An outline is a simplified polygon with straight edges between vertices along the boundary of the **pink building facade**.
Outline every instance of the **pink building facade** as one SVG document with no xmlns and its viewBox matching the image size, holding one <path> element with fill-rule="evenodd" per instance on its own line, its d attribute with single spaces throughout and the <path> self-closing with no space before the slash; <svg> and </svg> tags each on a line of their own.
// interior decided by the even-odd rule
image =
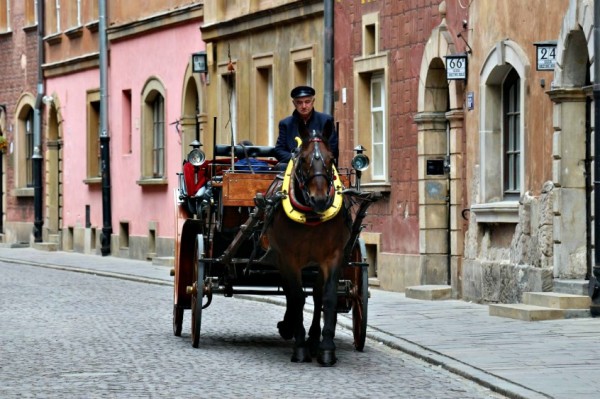
<svg viewBox="0 0 600 399">
<path fill-rule="evenodd" d="M 191 71 L 191 54 L 204 49 L 199 28 L 202 19 L 194 18 L 163 28 L 154 21 L 146 22 L 150 28 L 140 34 L 139 28 L 127 25 L 108 28 L 109 49 L 108 55 L 108 130 L 110 151 L 111 197 L 111 255 L 141 259 L 169 259 L 173 256 L 176 231 L 175 208 L 175 192 L 184 154 L 189 151 L 189 143 L 193 140 L 201 107 L 202 87 L 199 76 Z M 48 138 L 55 134 L 61 144 L 58 157 L 59 209 L 58 237 L 53 239 L 60 242 L 62 249 L 86 253 L 100 253 L 100 243 L 103 226 L 103 191 L 100 164 L 100 144 L 98 137 L 100 126 L 100 77 L 98 67 L 46 78 L 46 92 L 53 97 L 53 104 L 49 107 L 47 132 Z M 49 147 L 46 158 L 46 174 L 52 173 L 52 155 Z M 161 160 L 154 166 L 155 156 Z M 53 194 L 49 189 L 46 198 Z M 156 138 L 157 131 L 162 138 Z M 46 240 L 53 240 L 48 234 Z"/>
</svg>

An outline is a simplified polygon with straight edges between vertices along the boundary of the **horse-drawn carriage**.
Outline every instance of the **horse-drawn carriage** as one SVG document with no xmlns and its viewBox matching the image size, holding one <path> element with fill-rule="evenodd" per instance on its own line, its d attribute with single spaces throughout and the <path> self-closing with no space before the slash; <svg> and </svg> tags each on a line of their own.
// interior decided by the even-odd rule
<svg viewBox="0 0 600 399">
<path fill-rule="evenodd" d="M 336 169 L 327 143 L 332 125 L 324 134 L 302 132 L 298 150 L 283 173 L 275 171 L 274 148 L 262 146 L 215 145 L 213 159 L 207 161 L 196 140 L 179 176 L 179 188 L 176 194 L 177 239 L 175 256 L 174 283 L 173 328 L 175 336 L 181 336 L 185 309 L 191 309 L 191 337 L 194 348 L 199 346 L 202 310 L 209 306 L 215 293 L 230 297 L 237 294 L 285 295 L 287 307 L 284 319 L 278 325 L 281 336 L 287 339 L 295 338 L 292 360 L 298 362 L 310 361 L 312 353 L 324 365 L 332 365 L 336 362 L 333 340 L 337 313 L 352 311 L 354 347 L 360 351 L 364 348 L 367 324 L 368 288 L 368 267 L 364 242 L 359 237 L 367 207 L 378 198 L 375 194 L 360 192 L 360 174 L 368 165 L 368 158 L 359 150 L 352 163 L 353 168 Z M 302 316 L 305 298 L 313 294 L 315 309 L 308 340 L 305 340 Z M 239 170 L 235 160 L 248 157 L 262 159 L 267 167 L 246 166 Z M 321 332 L 321 308 L 324 322 Z"/>
</svg>

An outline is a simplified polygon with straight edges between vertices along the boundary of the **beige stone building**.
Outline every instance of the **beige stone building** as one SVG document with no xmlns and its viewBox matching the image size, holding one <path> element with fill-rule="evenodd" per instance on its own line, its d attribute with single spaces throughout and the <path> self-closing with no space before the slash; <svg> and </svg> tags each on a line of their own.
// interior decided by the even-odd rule
<svg viewBox="0 0 600 399">
<path fill-rule="evenodd" d="M 469 43 L 473 51 L 469 56 L 469 76 L 465 91 L 474 102 L 465 119 L 467 138 L 465 178 L 469 215 L 469 227 L 465 240 L 464 266 L 462 271 L 463 299 L 487 302 L 520 302 L 523 292 L 560 290 L 567 283 L 583 294 L 591 267 L 592 239 L 591 172 L 592 156 L 591 85 L 593 0 L 534 0 L 530 1 L 507 0 L 501 1 L 471 1 L 469 9 Z M 555 59 L 555 67 L 544 67 L 544 55 Z"/>
</svg>

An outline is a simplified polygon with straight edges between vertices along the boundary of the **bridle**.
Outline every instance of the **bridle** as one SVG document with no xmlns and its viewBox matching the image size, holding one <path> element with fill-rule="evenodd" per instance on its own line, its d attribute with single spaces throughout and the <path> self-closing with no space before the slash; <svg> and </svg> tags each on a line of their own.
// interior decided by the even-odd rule
<svg viewBox="0 0 600 399">
<path fill-rule="evenodd" d="M 313 149 L 308 164 L 308 169 L 302 167 L 303 163 L 306 163 L 305 158 L 301 156 L 302 152 L 298 152 L 294 173 L 295 179 L 302 194 L 305 204 L 314 207 L 313 199 L 308 190 L 308 185 L 313 179 L 320 178 L 325 179 L 327 186 L 327 199 L 326 208 L 332 204 L 335 192 L 334 183 L 334 175 L 331 167 L 327 167 L 320 145 L 323 143 L 323 139 L 319 137 L 314 132 L 307 143 L 314 143 Z M 312 173 L 315 169 L 320 171 Z"/>
</svg>

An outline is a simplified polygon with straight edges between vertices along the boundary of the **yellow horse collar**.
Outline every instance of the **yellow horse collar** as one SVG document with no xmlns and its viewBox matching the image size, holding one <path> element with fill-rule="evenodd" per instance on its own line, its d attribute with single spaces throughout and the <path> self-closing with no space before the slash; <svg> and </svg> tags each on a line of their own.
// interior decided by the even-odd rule
<svg viewBox="0 0 600 399">
<path fill-rule="evenodd" d="M 292 205 L 289 190 L 291 186 L 290 186 L 294 169 L 294 160 L 290 159 L 284 175 L 283 183 L 281 187 L 281 191 L 283 195 L 282 202 L 283 208 L 287 216 L 293 221 L 304 224 L 318 224 L 329 220 L 336 216 L 343 204 L 343 196 L 342 192 L 343 188 L 338 172 L 334 165 L 332 166 L 334 190 L 335 190 L 333 202 L 329 208 L 322 212 L 311 212 L 310 216 L 305 212 L 296 208 Z"/>
</svg>

